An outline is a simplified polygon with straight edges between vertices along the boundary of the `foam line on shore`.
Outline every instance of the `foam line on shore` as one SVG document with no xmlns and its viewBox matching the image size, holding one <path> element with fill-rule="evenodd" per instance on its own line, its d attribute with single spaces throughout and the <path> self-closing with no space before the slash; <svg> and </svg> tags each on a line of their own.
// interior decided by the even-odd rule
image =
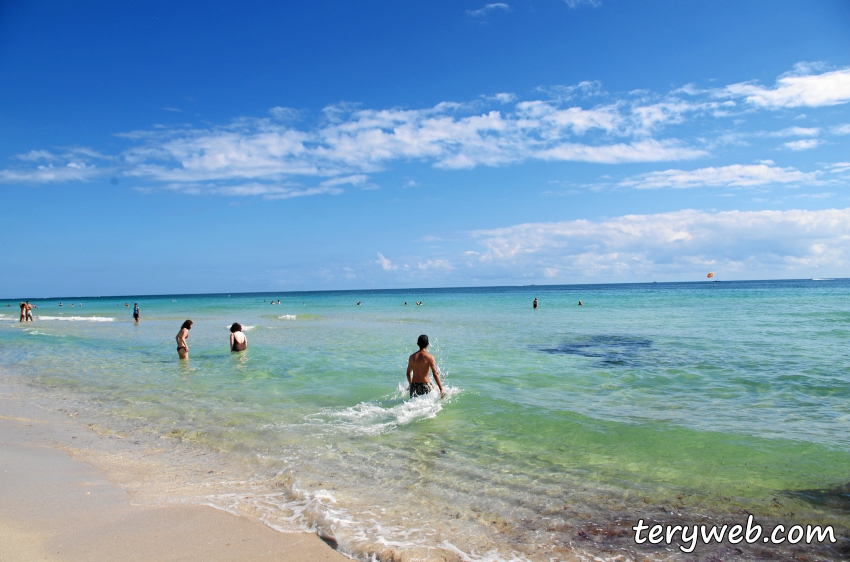
<svg viewBox="0 0 850 562">
<path fill-rule="evenodd" d="M 44 316 L 40 315 L 36 317 L 38 320 L 49 321 L 79 321 L 102 322 L 112 322 L 116 319 L 111 317 L 91 316 L 90 317 L 84 316 Z"/>
</svg>

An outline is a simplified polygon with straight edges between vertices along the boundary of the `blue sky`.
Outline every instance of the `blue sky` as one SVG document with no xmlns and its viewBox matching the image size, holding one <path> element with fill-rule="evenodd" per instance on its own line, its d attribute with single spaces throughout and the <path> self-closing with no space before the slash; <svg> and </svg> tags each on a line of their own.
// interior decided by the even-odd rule
<svg viewBox="0 0 850 562">
<path fill-rule="evenodd" d="M 697 280 L 712 270 L 721 279 L 848 276 L 850 257 L 850 5 L 846 2 L 659 2 L 526 0 L 522 1 L 237 3 L 93 2 L 4 2 L 0 8 L 0 189 L 5 225 L 0 240 L 8 265 L 0 281 L 0 296 L 133 294 Z"/>
</svg>

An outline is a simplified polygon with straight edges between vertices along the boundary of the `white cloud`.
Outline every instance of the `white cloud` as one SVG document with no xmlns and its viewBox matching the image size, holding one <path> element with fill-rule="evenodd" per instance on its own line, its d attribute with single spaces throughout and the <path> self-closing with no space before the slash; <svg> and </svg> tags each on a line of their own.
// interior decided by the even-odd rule
<svg viewBox="0 0 850 562">
<path fill-rule="evenodd" d="M 783 143 L 783 146 L 791 150 L 798 151 L 807 150 L 815 148 L 820 145 L 823 141 L 816 139 L 802 139 L 800 140 Z"/>
<path fill-rule="evenodd" d="M 569 7 L 574 9 L 584 4 L 588 5 L 592 7 L 598 7 L 602 5 L 601 0 L 563 0 Z"/>
<path fill-rule="evenodd" d="M 378 257 L 377 264 L 380 265 L 383 270 L 388 271 L 397 269 L 397 266 L 392 265 L 391 261 L 383 256 L 379 251 L 377 254 Z"/>
<path fill-rule="evenodd" d="M 166 183 L 242 180 L 275 181 L 294 176 L 325 176 L 336 182 L 338 177 L 357 177 L 382 170 L 391 162 L 402 160 L 429 160 L 436 168 L 453 169 L 508 165 L 529 160 L 598 162 L 605 163 L 668 161 L 694 158 L 707 154 L 704 149 L 689 147 L 676 140 L 646 138 L 666 124 L 680 122 L 685 113 L 705 110 L 705 106 L 668 101 L 660 103 L 611 104 L 589 108 L 561 107 L 559 100 L 519 102 L 511 112 L 492 111 L 469 114 L 469 106 L 444 102 L 428 109 L 397 109 L 375 110 L 336 106 L 325 111 L 330 120 L 313 130 L 299 130 L 270 119 L 240 119 L 228 126 L 160 131 L 137 131 L 121 135 L 137 144 L 123 154 L 130 176 Z M 593 131 L 598 136 L 590 142 L 575 142 Z M 509 94 L 498 94 L 495 101 L 508 102 Z"/>
<path fill-rule="evenodd" d="M 690 210 L 648 215 L 628 215 L 601 222 L 582 220 L 551 223 L 532 223 L 470 233 L 487 250 L 480 258 L 479 268 L 495 268 L 517 277 L 519 272 L 534 271 L 539 277 L 557 269 L 561 278 L 589 278 L 625 281 L 649 277 L 701 279 L 711 269 L 722 276 L 742 278 L 770 275 L 812 277 L 818 272 L 845 273 L 850 263 L 850 209 L 829 209 L 820 211 L 735 211 L 712 213 Z"/>
<path fill-rule="evenodd" d="M 485 96 L 485 99 L 491 99 L 499 103 L 506 104 L 514 102 L 517 100 L 517 96 L 512 93 L 498 93 L 492 96 Z"/>
<path fill-rule="evenodd" d="M 562 161 L 576 161 L 614 164 L 628 162 L 651 162 L 692 159 L 707 155 L 707 151 L 703 150 L 679 146 L 675 143 L 652 140 L 646 140 L 625 144 L 620 144 L 604 146 L 591 146 L 579 144 L 567 143 L 540 153 L 540 158 L 545 160 Z"/>
<path fill-rule="evenodd" d="M 793 73 L 786 74 L 778 79 L 774 88 L 766 88 L 753 82 L 747 82 L 729 85 L 718 94 L 723 95 L 744 97 L 746 101 L 753 106 L 771 109 L 803 107 L 817 107 L 841 104 L 850 101 L 850 67 L 820 74 L 809 74 L 811 68 L 798 65 L 798 69 Z"/>
<path fill-rule="evenodd" d="M 483 8 L 476 10 L 466 10 L 466 13 L 472 17 L 483 17 L 493 10 L 510 11 L 510 8 L 508 4 L 499 2 L 501 3 L 493 3 L 485 5 Z"/>
<path fill-rule="evenodd" d="M 831 129 L 832 134 L 839 135 L 846 135 L 850 134 L 850 124 L 845 124 L 836 126 Z"/>
<path fill-rule="evenodd" d="M 295 185 L 270 184 L 254 182 L 234 185 L 223 185 L 212 183 L 208 184 L 192 183 L 174 183 L 166 185 L 166 189 L 192 195 L 254 196 L 261 196 L 266 199 L 272 200 L 287 199 L 298 197 L 317 195 L 335 195 L 343 192 L 341 188 L 330 186 L 306 187 Z"/>
<path fill-rule="evenodd" d="M 444 259 L 430 259 L 426 261 L 417 263 L 418 270 L 453 270 L 454 268 L 452 264 L 448 261 Z"/>
<path fill-rule="evenodd" d="M 25 161 L 37 161 L 41 160 L 50 161 L 54 161 L 58 159 L 58 157 L 50 152 L 45 150 L 32 150 L 29 152 L 24 154 L 20 154 L 16 156 L 19 159 Z"/>
<path fill-rule="evenodd" d="M 301 116 L 299 111 L 293 108 L 277 106 L 270 109 L 269 114 L 275 119 L 279 121 L 286 122 L 299 120 Z"/>
<path fill-rule="evenodd" d="M 817 181 L 818 172 L 808 173 L 802 172 L 792 167 L 783 168 L 774 165 L 772 161 L 766 161 L 759 164 L 745 165 L 733 165 L 718 167 L 710 167 L 693 170 L 672 169 L 633 176 L 622 181 L 617 185 L 641 189 L 713 187 L 749 187 L 780 183 L 784 184 Z"/>
<path fill-rule="evenodd" d="M 332 186 L 348 185 L 359 186 L 364 185 L 368 179 L 367 175 L 358 174 L 356 175 L 338 177 L 323 181 L 320 185 L 325 187 Z"/>
<path fill-rule="evenodd" d="M 795 127 L 790 127 L 777 131 L 765 134 L 769 137 L 779 137 L 800 136 L 811 137 L 818 136 L 822 129 L 815 127 L 809 127 L 809 128 L 794 126 Z"/>
<path fill-rule="evenodd" d="M 603 95 L 604 93 L 600 82 L 596 81 L 583 81 L 575 85 L 566 86 L 562 85 L 550 86 L 546 87 L 542 86 L 537 87 L 537 91 L 546 93 L 551 98 L 563 102 L 580 97 L 584 98 Z"/>
<path fill-rule="evenodd" d="M 467 103 L 443 102 L 427 108 L 370 109 L 347 103 L 325 107 L 322 118 L 311 126 L 295 126 L 301 115 L 292 108 L 274 107 L 265 118 L 239 118 L 226 125 L 161 127 L 118 134 L 130 146 L 118 155 L 106 156 L 88 148 L 71 148 L 60 154 L 38 149 L 17 156 L 18 165 L 0 172 L 0 181 L 37 183 L 88 180 L 110 172 L 134 179 L 146 188 L 182 185 L 181 191 L 227 194 L 249 192 L 284 197 L 336 192 L 347 185 L 369 189 L 368 176 L 404 162 L 422 162 L 443 170 L 507 166 L 531 161 L 615 164 L 638 162 L 675 162 L 708 156 L 711 151 L 746 138 L 801 137 L 785 144 L 786 149 L 803 150 L 817 146 L 820 127 L 790 127 L 774 132 L 715 132 L 682 140 L 672 132 L 675 126 L 696 124 L 707 118 L 721 118 L 737 110 L 735 98 L 743 98 L 755 109 L 804 104 L 841 103 L 844 76 L 850 76 L 850 69 L 812 74 L 817 69 L 809 64 L 779 78 L 774 89 L 748 82 L 701 92 L 692 86 L 663 95 L 642 91 L 614 95 L 603 92 L 598 81 L 544 89 L 549 99 L 519 99 L 511 92 L 479 97 Z M 669 181 L 666 176 L 697 173 L 669 170 L 626 181 L 649 188 L 650 180 Z M 783 182 L 795 170 L 766 165 L 775 176 L 767 182 Z M 720 185 L 723 180 L 687 179 L 679 185 Z M 733 171 L 728 167 L 698 170 L 702 175 Z M 850 128 L 844 125 L 829 129 L 836 134 L 845 134 Z M 503 2 L 484 6 L 500 11 Z M 761 179 L 758 168 L 748 170 Z M 751 186 L 765 181 L 751 178 Z M 316 188 L 301 186 L 318 183 Z"/>
<path fill-rule="evenodd" d="M 26 183 L 31 184 L 62 183 L 76 181 L 88 181 L 105 175 L 110 171 L 80 162 L 70 162 L 63 166 L 50 164 L 40 165 L 34 169 L 17 170 L 13 169 L 0 170 L 0 182 L 9 183 Z"/>
</svg>

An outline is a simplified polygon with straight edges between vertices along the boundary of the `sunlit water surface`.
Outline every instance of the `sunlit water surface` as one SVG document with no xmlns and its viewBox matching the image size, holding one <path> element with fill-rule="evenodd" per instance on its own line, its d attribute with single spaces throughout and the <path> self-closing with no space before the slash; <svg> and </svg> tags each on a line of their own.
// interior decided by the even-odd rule
<svg viewBox="0 0 850 562">
<path fill-rule="evenodd" d="M 623 534 L 578 541 L 585 526 L 623 525 L 667 504 L 691 513 L 725 515 L 741 510 L 779 519 L 791 513 L 800 522 L 846 523 L 847 506 L 820 493 L 850 481 L 850 359 L 850 283 L 845 280 L 500 288 L 65 299 L 38 300 L 35 323 L 19 325 L 14 301 L 0 319 L 0 368 L 46 391 L 60 392 L 96 409 L 104 421 L 141 434 L 187 440 L 242 461 L 251 493 L 214 490 L 199 500 L 235 510 L 249 509 L 281 529 L 313 528 L 356 557 L 402 550 L 425 557 L 449 551 L 462 558 L 543 558 L 623 544 Z M 406 397 L 405 365 L 420 333 L 428 334 L 449 393 L 446 399 Z M 178 362 L 173 338 L 184 319 L 192 319 L 189 362 Z M 230 354 L 227 328 L 235 320 L 247 327 L 248 352 Z M 142 321 L 136 326 L 130 314 L 133 301 L 141 306 Z"/>
</svg>

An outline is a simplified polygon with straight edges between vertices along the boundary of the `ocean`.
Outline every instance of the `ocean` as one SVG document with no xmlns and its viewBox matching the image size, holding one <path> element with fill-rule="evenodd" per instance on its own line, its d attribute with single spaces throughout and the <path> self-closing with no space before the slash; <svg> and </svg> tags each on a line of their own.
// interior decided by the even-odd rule
<svg viewBox="0 0 850 562">
<path fill-rule="evenodd" d="M 279 531 L 314 530 L 338 550 L 361 560 L 434 559 L 485 560 L 626 559 L 686 557 L 675 545 L 635 545 L 632 528 L 638 520 L 685 523 L 744 522 L 748 513 L 767 525 L 833 525 L 840 540 L 834 545 L 769 545 L 780 558 L 801 553 L 840 560 L 850 519 L 850 279 L 593 285 L 36 299 L 35 323 L 19 324 L 17 301 L 0 301 L 0 332 L 0 373 L 46 403 L 72 412 L 94 430 L 123 437 L 166 463 L 179 481 L 146 501 L 199 503 L 259 517 Z M 448 395 L 407 398 L 405 367 L 420 334 L 428 334 Z M 701 545 L 694 555 L 765 556 L 765 545 Z M 174 337 L 185 319 L 192 319 L 189 361 L 178 362 Z M 231 355 L 228 345 L 229 325 L 235 321 L 246 327 L 248 351 Z M 133 302 L 141 308 L 141 323 L 132 322 Z M 204 468 L 228 465 L 226 477 Z"/>
</svg>

